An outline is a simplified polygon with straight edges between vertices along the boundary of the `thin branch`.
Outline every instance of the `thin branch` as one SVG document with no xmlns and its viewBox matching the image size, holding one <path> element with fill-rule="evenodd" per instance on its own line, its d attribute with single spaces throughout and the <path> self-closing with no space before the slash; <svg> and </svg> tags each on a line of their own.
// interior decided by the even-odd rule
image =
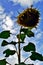
<svg viewBox="0 0 43 65">
<path fill-rule="evenodd" d="M 28 57 L 23 61 L 26 62 L 29 57 Z"/>
</svg>

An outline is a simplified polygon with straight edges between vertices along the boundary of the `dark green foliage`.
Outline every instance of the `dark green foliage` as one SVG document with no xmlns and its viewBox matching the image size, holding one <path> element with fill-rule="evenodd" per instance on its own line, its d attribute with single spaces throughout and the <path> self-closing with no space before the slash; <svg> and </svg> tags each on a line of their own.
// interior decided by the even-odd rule
<svg viewBox="0 0 43 65">
<path fill-rule="evenodd" d="M 43 61 L 43 56 L 40 54 L 36 52 L 35 53 L 36 49 L 34 43 L 30 42 L 29 41 L 28 45 L 24 46 L 23 49 L 25 52 L 31 52 L 32 54 L 30 57 L 30 59 L 36 61 L 34 60 L 38 60 Z M 34 33 L 30 30 L 26 29 L 22 28 L 24 29 L 21 29 L 21 32 L 25 32 L 17 35 L 18 41 L 20 38 L 20 43 L 24 43 L 24 41 L 26 37 L 26 35 L 29 37 L 34 37 Z M 8 56 L 13 55 L 17 52 L 14 50 L 12 50 L 8 49 L 4 51 L 3 54 L 7 53 L 6 54 L 5 57 L 10 57 Z M 9 37 L 10 37 L 10 32 L 8 31 L 4 31 L 0 33 L 0 37 L 6 39 Z M 19 41 L 17 42 L 12 42 L 14 41 L 8 42 L 4 40 L 3 41 L 1 46 L 5 46 L 9 44 L 13 44 L 14 46 L 18 43 L 19 43 Z M 23 62 L 19 64 L 14 64 L 17 65 L 35 65 L 33 64 L 26 64 Z M 7 62 L 3 60 L 0 61 L 1 63 L 1 65 L 3 65 L 3 64 L 6 65 Z M 2 63 L 2 62 L 3 62 L 4 63 Z"/>
<path fill-rule="evenodd" d="M 2 46 L 7 46 L 5 45 L 11 44 L 16 45 L 18 43 L 11 41 L 13 42 L 8 42 L 4 40 L 3 41 L 1 45 Z"/>
<path fill-rule="evenodd" d="M 10 44 L 16 45 L 17 43 L 18 42 L 13 42 L 13 40 Z"/>
<path fill-rule="evenodd" d="M 27 32 L 27 36 L 30 37 L 34 37 L 34 33 L 32 31 L 28 30 Z"/>
<path fill-rule="evenodd" d="M 6 63 L 7 63 L 5 59 L 1 60 L 0 61 L 0 65 L 6 65 Z"/>
<path fill-rule="evenodd" d="M 35 45 L 31 42 L 29 42 L 28 45 L 24 46 L 23 50 L 26 52 L 35 51 L 36 49 L 35 50 Z"/>
<path fill-rule="evenodd" d="M 19 63 L 21 64 L 14 64 L 17 65 L 35 65 L 33 64 L 26 64 L 23 62 Z"/>
<path fill-rule="evenodd" d="M 30 56 L 31 60 L 35 60 L 33 61 L 38 60 L 43 61 L 43 56 L 40 54 L 36 52 L 32 52 L 32 55 Z"/>
<path fill-rule="evenodd" d="M 20 41 L 20 43 L 26 43 L 24 41 Z M 19 43 L 18 41 L 17 43 Z"/>
<path fill-rule="evenodd" d="M 0 33 L 0 38 L 8 39 L 6 38 L 10 37 L 10 31 L 4 31 Z"/>
<path fill-rule="evenodd" d="M 8 45 L 8 42 L 4 40 L 3 41 L 1 45 L 1 46 L 5 46 Z"/>
<path fill-rule="evenodd" d="M 4 51 L 3 54 L 7 53 L 6 54 L 6 56 L 4 57 L 9 57 L 9 55 L 14 55 L 16 51 L 14 50 L 12 50 L 8 49 Z"/>
<path fill-rule="evenodd" d="M 23 43 L 26 36 L 24 35 L 26 34 L 18 34 L 17 37 L 19 40 L 19 37 L 22 41 Z"/>
<path fill-rule="evenodd" d="M 26 35 L 26 33 L 28 30 L 29 29 L 22 28 L 20 31 L 25 33 Z"/>
<path fill-rule="evenodd" d="M 20 32 L 25 32 L 23 33 L 29 37 L 34 37 L 34 33 L 30 30 L 24 28 L 20 30 L 22 31 Z"/>
<path fill-rule="evenodd" d="M 19 31 L 23 32 L 25 32 L 17 35 L 18 40 L 20 38 L 22 41 L 23 42 L 27 34 L 28 37 L 34 37 L 34 33 L 30 30 L 24 28 Z"/>
</svg>

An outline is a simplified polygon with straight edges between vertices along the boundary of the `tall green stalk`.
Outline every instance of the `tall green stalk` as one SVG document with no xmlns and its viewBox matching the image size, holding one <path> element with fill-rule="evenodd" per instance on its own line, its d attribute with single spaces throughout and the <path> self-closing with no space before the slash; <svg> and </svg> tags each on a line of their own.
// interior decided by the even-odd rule
<svg viewBox="0 0 43 65">
<path fill-rule="evenodd" d="M 18 63 L 19 65 L 21 61 L 21 57 L 20 48 L 20 34 L 19 36 L 18 43 L 19 41 L 18 46 Z M 22 25 L 21 27 L 20 31 L 22 28 Z M 20 32 L 21 35 L 21 31 Z"/>
</svg>

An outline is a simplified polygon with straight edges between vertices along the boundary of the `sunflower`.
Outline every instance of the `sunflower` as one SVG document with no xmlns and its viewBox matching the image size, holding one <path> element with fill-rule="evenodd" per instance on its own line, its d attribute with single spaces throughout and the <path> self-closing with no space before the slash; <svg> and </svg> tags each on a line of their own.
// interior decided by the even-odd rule
<svg viewBox="0 0 43 65">
<path fill-rule="evenodd" d="M 36 27 L 36 26 L 39 22 L 39 18 L 40 14 L 38 10 L 34 8 L 28 8 L 21 13 L 19 15 L 17 18 L 18 18 L 17 21 L 17 23 L 25 27 L 31 28 Z"/>
</svg>

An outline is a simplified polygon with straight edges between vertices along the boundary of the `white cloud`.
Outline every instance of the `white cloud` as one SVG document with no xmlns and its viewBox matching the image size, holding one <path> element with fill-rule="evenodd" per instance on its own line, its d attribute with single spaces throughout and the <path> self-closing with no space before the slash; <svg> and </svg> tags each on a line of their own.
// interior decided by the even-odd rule
<svg viewBox="0 0 43 65">
<path fill-rule="evenodd" d="M 7 15 L 3 25 L 2 26 L 4 30 L 11 30 L 13 25 L 13 20 L 8 16 Z"/>
<path fill-rule="evenodd" d="M 36 65 L 40 65 L 40 62 L 37 62 Z"/>
<path fill-rule="evenodd" d="M 34 60 L 33 62 L 30 58 L 24 63 L 29 64 L 34 64 Z"/>
<path fill-rule="evenodd" d="M 37 39 L 38 40 L 39 38 L 40 40 L 43 35 L 43 31 L 41 29 L 37 28 L 38 29 L 33 28 L 32 31 L 33 31 L 35 35 L 35 39 Z"/>
<path fill-rule="evenodd" d="M 0 14 L 0 20 L 6 19 L 5 18 L 6 14 Z"/>
<path fill-rule="evenodd" d="M 4 20 L 6 15 L 4 12 L 4 9 L 1 5 L 0 8 L 0 26 L 3 22 L 3 18 Z"/>
<path fill-rule="evenodd" d="M 3 24 L 2 24 L 2 27 L 4 30 L 10 30 L 10 31 L 12 34 L 15 34 L 19 32 L 20 26 L 17 25 L 17 23 L 15 23 L 15 21 L 13 21 L 10 17 L 10 16 L 6 16 L 5 19 L 3 19 Z M 17 26 L 18 26 L 18 27 Z M 19 29 L 18 28 L 19 28 Z M 17 30 L 18 30 L 18 31 Z"/>
<path fill-rule="evenodd" d="M 4 8 L 0 5 L 0 13 L 1 15 L 4 11 Z"/>
<path fill-rule="evenodd" d="M 34 3 L 36 3 L 43 0 L 12 0 L 13 2 L 17 4 L 18 3 L 19 3 L 23 6 L 29 6 L 33 4 Z"/>
<path fill-rule="evenodd" d="M 14 64 L 18 63 L 17 55 L 16 52 L 13 56 L 9 56 L 9 58 L 7 58 L 7 62 L 11 64 L 12 65 L 16 65 Z"/>
<path fill-rule="evenodd" d="M 0 23 L 1 21 L 0 26 L 3 22 L 3 25 L 2 26 L 4 30 L 11 30 L 13 25 L 13 21 L 10 17 L 9 15 L 8 17 L 4 11 L 4 9 L 1 5 L 0 7 Z"/>
<path fill-rule="evenodd" d="M 12 50 L 16 50 L 14 46 L 15 45 L 8 45 L 4 48 Z"/>
<path fill-rule="evenodd" d="M 38 33 L 36 36 L 37 39 L 40 39 L 42 35 L 42 33 Z"/>
<path fill-rule="evenodd" d="M 28 0 L 18 0 L 18 4 L 19 3 L 22 5 L 28 5 L 28 6 L 32 4 L 34 2 L 31 0 L 32 1 Z"/>
<path fill-rule="evenodd" d="M 43 65 L 43 62 L 39 61 L 38 60 L 35 64 L 34 62 L 34 65 Z"/>
<path fill-rule="evenodd" d="M 10 27 L 13 26 L 13 22 L 12 19 L 8 16 L 7 15 L 5 24 Z"/>
</svg>

